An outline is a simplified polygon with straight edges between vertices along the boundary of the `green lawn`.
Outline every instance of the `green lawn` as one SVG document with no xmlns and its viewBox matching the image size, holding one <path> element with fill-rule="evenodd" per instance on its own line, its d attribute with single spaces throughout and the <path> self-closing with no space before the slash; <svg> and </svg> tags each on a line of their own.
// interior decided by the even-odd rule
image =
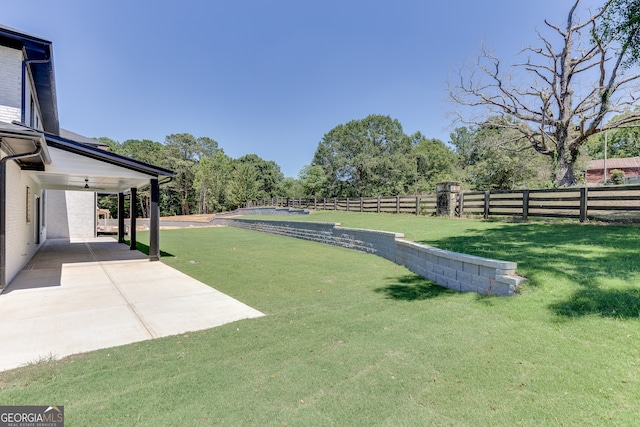
<svg viewBox="0 0 640 427">
<path fill-rule="evenodd" d="M 401 425 L 468 426 L 558 425 L 569 426 L 637 425 L 640 408 L 640 234 L 638 227 L 539 223 L 521 224 L 384 215 L 328 212 L 298 219 L 339 222 L 346 226 L 404 232 L 407 238 L 452 250 L 518 262 L 520 273 L 531 279 L 518 296 L 508 298 L 456 293 L 434 285 L 403 268 L 375 256 L 310 242 L 229 228 L 162 231 L 163 261 L 268 314 L 262 318 L 237 322 L 214 329 L 114 348 L 0 373 L 0 401 L 2 405 L 64 404 L 68 425 L 179 425 L 340 426 Z"/>
</svg>

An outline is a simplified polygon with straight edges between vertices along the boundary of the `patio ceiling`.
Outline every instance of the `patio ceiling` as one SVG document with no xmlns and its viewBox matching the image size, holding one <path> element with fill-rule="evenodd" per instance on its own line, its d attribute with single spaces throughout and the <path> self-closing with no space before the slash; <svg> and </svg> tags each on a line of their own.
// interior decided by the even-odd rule
<svg viewBox="0 0 640 427">
<path fill-rule="evenodd" d="M 148 186 L 151 178 L 157 177 L 138 172 L 122 167 L 49 146 L 49 152 L 52 162 L 46 166 L 44 171 L 31 171 L 27 172 L 45 189 L 85 191 L 109 193 L 127 192 L 132 188 L 137 188 Z"/>
</svg>

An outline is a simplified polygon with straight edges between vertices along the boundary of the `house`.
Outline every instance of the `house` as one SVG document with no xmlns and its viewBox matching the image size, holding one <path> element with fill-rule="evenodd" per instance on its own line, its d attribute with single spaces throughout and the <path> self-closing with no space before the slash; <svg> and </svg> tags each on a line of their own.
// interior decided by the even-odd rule
<svg viewBox="0 0 640 427">
<path fill-rule="evenodd" d="M 97 225 L 96 192 L 119 194 L 119 220 L 124 221 L 124 198 L 127 193 L 134 199 L 139 188 L 151 187 L 150 242 L 150 260 L 159 260 L 159 184 L 175 176 L 175 172 L 109 152 L 97 142 L 62 129 L 59 125 L 52 47 L 49 41 L 0 25 L 0 292 L 34 255 L 47 238 L 94 237 Z M 135 249 L 135 218 L 131 218 L 131 247 Z M 124 243 L 124 225 L 119 230 L 118 240 Z"/>
<path fill-rule="evenodd" d="M 593 186 L 604 183 L 605 171 L 608 180 L 611 176 L 611 170 L 622 170 L 625 174 L 625 178 L 627 179 L 635 177 L 640 177 L 640 157 L 632 157 L 630 158 L 611 158 L 606 160 L 593 160 L 588 162 L 586 173 L 586 177 L 587 185 Z"/>
</svg>

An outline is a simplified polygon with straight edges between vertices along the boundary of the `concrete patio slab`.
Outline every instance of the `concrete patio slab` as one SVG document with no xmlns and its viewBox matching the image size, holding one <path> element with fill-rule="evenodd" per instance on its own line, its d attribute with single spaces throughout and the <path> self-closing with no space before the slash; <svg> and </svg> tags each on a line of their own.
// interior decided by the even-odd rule
<svg viewBox="0 0 640 427">
<path fill-rule="evenodd" d="M 262 313 L 160 262 L 150 262 L 145 255 L 117 242 L 109 236 L 95 239 L 47 240 L 41 249 L 0 295 L 0 340 L 3 344 L 0 354 L 0 370 L 6 370 L 49 358 L 61 358 L 68 355 L 193 331 L 207 329 L 242 319 L 260 317 Z"/>
</svg>

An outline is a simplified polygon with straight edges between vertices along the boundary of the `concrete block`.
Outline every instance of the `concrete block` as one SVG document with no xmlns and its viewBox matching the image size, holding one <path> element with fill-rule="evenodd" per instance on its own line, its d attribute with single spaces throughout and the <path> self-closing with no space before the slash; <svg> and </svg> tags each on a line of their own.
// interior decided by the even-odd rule
<svg viewBox="0 0 640 427">
<path fill-rule="evenodd" d="M 442 266 L 444 273 L 443 275 L 448 278 L 453 280 L 457 280 L 457 270 L 453 268 L 445 267 L 447 266 Z"/>
<path fill-rule="evenodd" d="M 496 272 L 495 268 L 484 266 L 480 265 L 482 266 L 479 266 L 479 275 L 485 277 L 494 278 L 496 274 Z"/>
<path fill-rule="evenodd" d="M 470 283 L 471 282 L 460 282 L 460 291 L 463 292 L 472 292 L 476 293 L 478 292 L 478 288 Z"/>
<path fill-rule="evenodd" d="M 474 263 L 467 262 L 463 262 L 462 267 L 462 271 L 469 273 L 473 275 L 479 275 L 479 265 Z"/>
<path fill-rule="evenodd" d="M 457 280 L 464 284 L 465 283 L 472 284 L 474 275 L 470 273 L 465 272 L 461 270 L 457 270 L 456 273 L 456 280 Z"/>
<path fill-rule="evenodd" d="M 439 260 L 439 264 L 451 269 L 460 270 L 464 267 L 462 261 L 455 259 L 441 257 Z"/>
</svg>

